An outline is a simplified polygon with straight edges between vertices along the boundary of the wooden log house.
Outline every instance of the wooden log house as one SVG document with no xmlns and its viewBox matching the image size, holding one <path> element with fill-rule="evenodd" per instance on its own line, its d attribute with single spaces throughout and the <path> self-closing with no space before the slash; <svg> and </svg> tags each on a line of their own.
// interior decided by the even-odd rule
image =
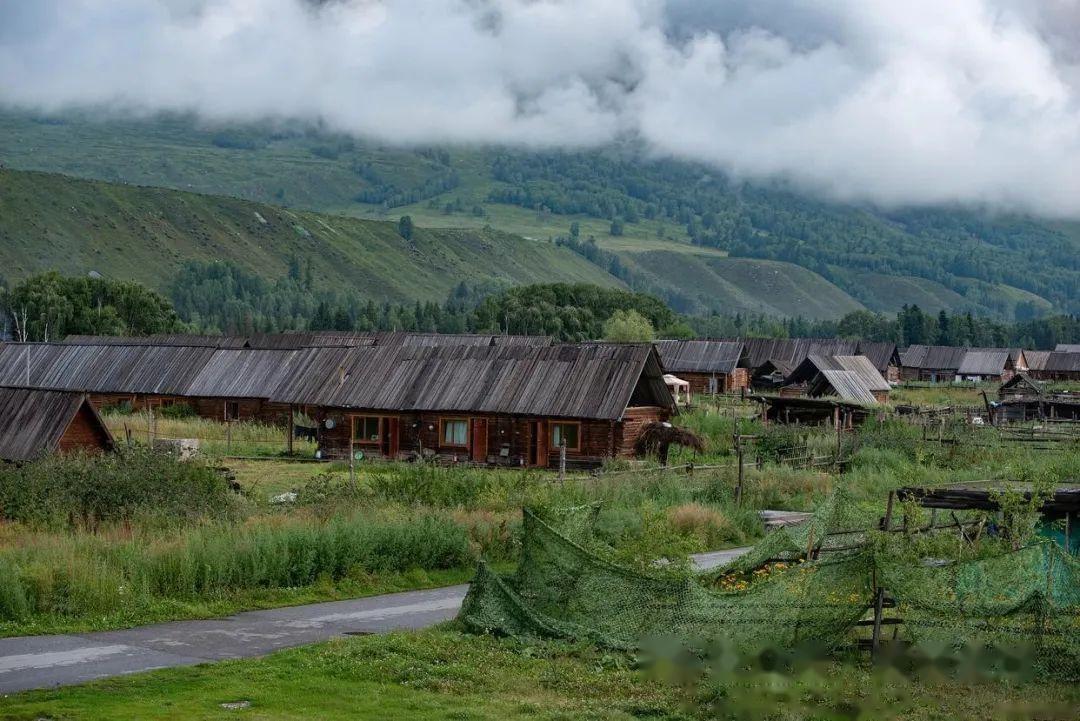
<svg viewBox="0 0 1080 721">
<path fill-rule="evenodd" d="M 712 395 L 724 393 L 736 393 L 749 387 L 749 374 L 746 368 L 738 367 L 743 351 L 743 343 L 738 341 L 698 340 L 660 340 L 655 343 L 665 371 L 689 382 L 691 395 Z"/>
<path fill-rule="evenodd" d="M 594 467 L 608 458 L 632 456 L 637 437 L 647 423 L 668 420 L 675 411 L 673 398 L 664 382 L 659 356 L 651 345 L 600 344 L 533 346 L 412 346 L 342 349 L 309 349 L 274 398 L 301 409 L 318 423 L 318 445 L 325 456 L 341 458 L 436 458 L 442 461 L 510 466 L 545 467 L 557 465 L 564 447 L 568 467 Z"/>
</svg>

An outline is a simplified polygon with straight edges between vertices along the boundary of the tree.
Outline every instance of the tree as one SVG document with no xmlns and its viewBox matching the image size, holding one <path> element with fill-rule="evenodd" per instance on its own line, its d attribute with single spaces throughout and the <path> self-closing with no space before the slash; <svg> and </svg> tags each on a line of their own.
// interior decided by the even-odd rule
<svg viewBox="0 0 1080 721">
<path fill-rule="evenodd" d="M 398 220 L 398 232 L 401 237 L 407 240 L 411 240 L 413 236 L 414 226 L 411 216 L 405 215 Z"/>
<path fill-rule="evenodd" d="M 605 340 L 613 342 L 648 342 L 653 340 L 655 336 L 653 325 L 643 316 L 635 310 L 618 310 L 603 325 L 603 336 Z"/>
<path fill-rule="evenodd" d="M 577 221 L 573 221 L 570 226 L 569 233 L 570 231 L 570 237 L 576 240 L 580 237 L 580 223 Z"/>
<path fill-rule="evenodd" d="M 184 329 L 175 310 L 165 298 L 137 283 L 107 280 L 100 278 L 65 277 L 56 272 L 49 272 L 28 278 L 0 294 L 0 310 L 12 326 L 16 339 L 23 341 L 56 341 L 70 334 L 131 335 L 178 332 Z"/>
<path fill-rule="evenodd" d="M 619 218 L 616 218 L 612 220 L 610 227 L 610 235 L 615 236 L 622 236 L 624 233 L 624 225 L 623 220 Z"/>
</svg>

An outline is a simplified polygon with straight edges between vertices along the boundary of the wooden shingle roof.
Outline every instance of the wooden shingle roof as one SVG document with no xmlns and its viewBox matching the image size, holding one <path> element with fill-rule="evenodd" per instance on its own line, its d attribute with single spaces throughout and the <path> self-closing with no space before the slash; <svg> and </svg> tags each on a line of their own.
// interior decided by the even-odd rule
<svg viewBox="0 0 1080 721">
<path fill-rule="evenodd" d="M 958 375 L 985 375 L 989 376 L 1000 375 L 1004 372 L 1010 360 L 1010 352 L 1006 350 L 969 350 L 964 355 L 957 371 Z"/>
<path fill-rule="evenodd" d="M 79 393 L 33 389 L 0 387 L 0 460 L 18 462 L 34 460 L 54 451 L 71 423 L 84 406 L 100 426 L 100 430 L 107 439 L 112 437 L 84 394 Z"/>
<path fill-rule="evenodd" d="M 156 395 L 183 395 L 193 380 L 217 350 L 211 347 L 197 346 L 33 344 L 6 344 L 0 348 L 0 385 L 99 393 L 126 393 Z"/>
<path fill-rule="evenodd" d="M 622 417 L 640 381 L 654 404 L 674 408 L 673 398 L 663 380 L 659 358 L 651 344 L 586 344 L 543 346 L 409 346 L 342 349 L 309 349 L 290 373 L 290 377 L 271 400 L 296 404 L 355 409 L 393 411 L 470 412 L 617 420 Z"/>
<path fill-rule="evenodd" d="M 699 340 L 658 340 L 655 344 L 659 352 L 663 366 L 666 371 L 677 373 L 707 373 L 728 374 L 734 371 L 743 353 L 744 344 L 739 341 Z"/>
</svg>

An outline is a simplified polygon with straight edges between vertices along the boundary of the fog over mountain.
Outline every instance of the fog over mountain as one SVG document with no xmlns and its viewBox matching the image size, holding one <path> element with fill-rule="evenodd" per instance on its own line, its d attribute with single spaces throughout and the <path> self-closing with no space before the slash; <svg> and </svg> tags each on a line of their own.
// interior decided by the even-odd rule
<svg viewBox="0 0 1080 721">
<path fill-rule="evenodd" d="M 657 154 L 706 162 L 739 177 L 780 178 L 827 197 L 890 204 L 964 203 L 1080 218 L 1080 0 L 427 0 L 36 0 L 0 4 L 0 105 L 49 112 L 87 106 L 127 114 L 191 110 L 210 122 L 281 118 L 319 121 L 330 129 L 397 143 L 486 143 L 549 147 L 595 146 L 630 136 Z"/>
</svg>

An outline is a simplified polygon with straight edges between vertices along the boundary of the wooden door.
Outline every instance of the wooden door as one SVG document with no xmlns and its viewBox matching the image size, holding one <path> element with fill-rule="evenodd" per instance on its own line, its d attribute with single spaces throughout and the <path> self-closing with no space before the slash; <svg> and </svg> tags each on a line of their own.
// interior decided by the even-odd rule
<svg viewBox="0 0 1080 721">
<path fill-rule="evenodd" d="M 547 424 L 543 421 L 535 421 L 533 424 L 533 464 L 538 467 L 546 467 L 548 464 L 548 447 Z"/>
<path fill-rule="evenodd" d="M 472 446 L 471 453 L 471 458 L 473 462 L 480 463 L 486 462 L 488 451 L 488 420 L 485 418 L 472 418 L 471 439 Z"/>
<path fill-rule="evenodd" d="M 400 418 L 396 417 L 386 418 L 387 456 L 391 459 L 395 459 L 400 450 Z"/>
</svg>

